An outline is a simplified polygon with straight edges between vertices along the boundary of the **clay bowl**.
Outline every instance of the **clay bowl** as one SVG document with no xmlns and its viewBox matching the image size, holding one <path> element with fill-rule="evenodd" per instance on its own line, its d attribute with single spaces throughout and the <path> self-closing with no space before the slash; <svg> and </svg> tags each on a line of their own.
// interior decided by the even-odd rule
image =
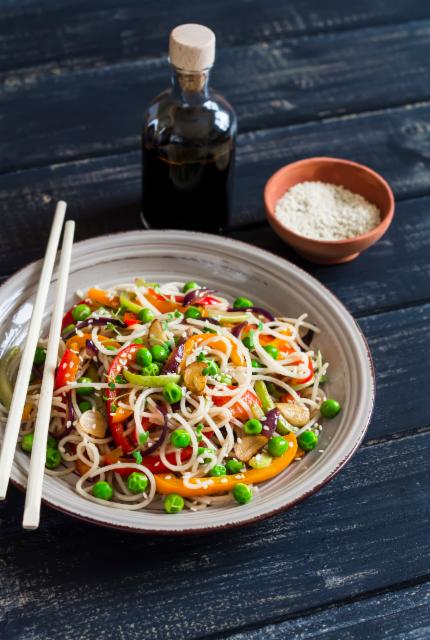
<svg viewBox="0 0 430 640">
<path fill-rule="evenodd" d="M 264 191 L 264 200 L 267 218 L 275 232 L 300 255 L 313 262 L 323 264 L 334 264 L 346 262 L 355 259 L 359 254 L 379 240 L 389 227 L 394 213 L 394 197 L 390 186 L 378 173 L 363 165 L 343 159 L 324 157 L 313 157 L 286 165 L 273 174 L 266 184 Z M 275 207 L 278 200 L 289 189 L 296 184 L 305 181 L 318 181 L 341 185 L 353 192 L 358 193 L 377 206 L 381 213 L 381 223 L 368 233 L 348 239 L 332 241 L 311 239 L 297 234 L 280 222 L 275 216 Z"/>
</svg>

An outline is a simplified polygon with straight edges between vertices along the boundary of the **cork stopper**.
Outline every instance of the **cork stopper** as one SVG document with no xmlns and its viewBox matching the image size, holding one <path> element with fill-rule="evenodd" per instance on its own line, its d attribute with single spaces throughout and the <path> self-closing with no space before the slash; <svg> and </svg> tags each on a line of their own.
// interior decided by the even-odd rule
<svg viewBox="0 0 430 640">
<path fill-rule="evenodd" d="M 184 24 L 178 26 L 170 32 L 169 47 L 169 57 L 172 64 L 176 67 L 185 71 L 192 72 L 199 72 L 212 66 L 215 58 L 215 35 L 212 30 L 202 25 L 196 24 Z"/>
</svg>

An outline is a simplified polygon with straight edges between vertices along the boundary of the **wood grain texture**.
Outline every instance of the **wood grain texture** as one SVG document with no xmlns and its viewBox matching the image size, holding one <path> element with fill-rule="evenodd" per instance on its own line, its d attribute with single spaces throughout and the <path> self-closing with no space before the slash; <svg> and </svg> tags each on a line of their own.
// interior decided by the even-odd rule
<svg viewBox="0 0 430 640">
<path fill-rule="evenodd" d="M 167 36 L 171 28 L 183 22 L 200 22 L 214 29 L 217 35 L 218 47 L 247 44 L 302 34 L 360 28 L 364 26 L 403 22 L 430 17 L 430 7 L 421 0 L 398 0 L 391 2 L 380 0 L 360 0 L 359 4 L 348 6 L 341 0 L 333 0 L 323 3 L 319 0 L 291 0 L 287 3 L 276 0 L 207 0 L 201 3 L 185 0 L 180 3 L 164 0 L 155 3 L 150 0 L 123 0 L 120 5 L 114 0 L 94 0 L 90 3 L 79 0 L 60 0 L 54 3 L 44 0 L 6 0 L 0 8 L 0 69 L 15 69 L 54 62 L 54 68 L 104 64 L 126 59 L 158 55 L 166 50 Z"/>
<path fill-rule="evenodd" d="M 264 221 L 261 192 L 268 176 L 282 164 L 306 155 L 330 154 L 349 157 L 371 165 L 388 178 L 401 198 L 425 193 L 429 188 L 430 150 L 429 142 L 430 108 L 425 106 L 314 124 L 240 136 L 236 191 L 236 202 L 231 223 L 233 229 Z M 52 166 L 47 170 L 41 168 L 0 176 L 0 211 L 3 233 L 0 237 L 0 275 L 10 273 L 42 254 L 55 199 L 63 198 L 69 202 L 70 213 L 78 222 L 77 237 L 81 239 L 101 234 L 140 227 L 140 158 L 138 152 Z M 314 267 L 301 261 L 267 229 L 247 232 L 236 236 L 261 245 L 299 263 L 331 286 L 353 312 L 363 314 L 428 300 L 430 292 L 430 219 L 428 198 L 417 198 L 408 202 L 399 202 L 392 227 L 384 238 L 355 262 L 337 267 Z"/>
<path fill-rule="evenodd" d="M 131 640 L 150 637 L 154 640 L 191 639 L 270 622 L 305 611 L 359 596 L 364 592 L 384 589 L 390 585 L 430 575 L 429 542 L 427 532 L 430 525 L 430 504 L 427 498 L 430 487 L 430 432 L 362 448 L 336 479 L 315 496 L 288 512 L 240 530 L 175 539 L 133 535 L 94 528 L 44 508 L 41 529 L 31 534 L 20 530 L 20 509 L 23 497 L 13 490 L 7 504 L 1 504 L 2 534 L 0 545 L 0 581 L 3 600 L 3 621 L 0 629 L 8 640 L 23 638 L 43 640 L 57 639 L 59 631 L 65 640 L 121 637 Z"/>
<path fill-rule="evenodd" d="M 426 583 L 388 593 L 384 593 L 342 606 L 331 606 L 321 611 L 312 612 L 305 616 L 257 629 L 251 629 L 230 635 L 213 636 L 214 640 L 221 637 L 227 640 L 281 640 L 296 638 L 303 640 L 321 638 L 325 640 L 353 639 L 390 640 L 426 640 L 430 635 L 430 584 Z"/>
<path fill-rule="evenodd" d="M 231 101 L 237 112 L 241 132 L 265 128 L 283 127 L 307 121 L 428 100 L 430 96 L 430 22 L 415 23 L 318 36 L 222 49 L 219 53 L 212 81 Z M 169 85 L 170 70 L 165 58 L 150 58 L 127 63 L 64 73 L 60 70 L 43 73 L 39 70 L 12 71 L 4 75 L 0 90 L 0 171 L 11 171 L 15 169 L 139 148 L 139 136 L 144 110 L 152 98 Z M 286 129 L 281 135 L 282 145 L 293 152 L 296 148 L 295 130 Z M 305 140 L 307 136 L 299 128 L 298 135 Z M 349 139 L 347 149 L 354 148 Z M 49 121 L 49 137 L 45 134 Z M 286 141 L 291 135 L 292 143 Z"/>
</svg>

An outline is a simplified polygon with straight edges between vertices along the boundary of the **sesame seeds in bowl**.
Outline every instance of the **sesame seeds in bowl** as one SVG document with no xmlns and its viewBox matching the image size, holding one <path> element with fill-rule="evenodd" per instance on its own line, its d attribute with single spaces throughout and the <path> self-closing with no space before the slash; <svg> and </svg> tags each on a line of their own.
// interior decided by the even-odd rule
<svg viewBox="0 0 430 640">
<path fill-rule="evenodd" d="M 287 165 L 276 172 L 267 182 L 264 193 L 265 206 L 269 223 L 278 235 L 304 257 L 314 262 L 326 264 L 334 264 L 352 260 L 381 237 L 389 227 L 394 213 L 394 198 L 390 187 L 381 176 L 366 166 L 345 160 L 333 158 L 310 158 Z"/>
</svg>

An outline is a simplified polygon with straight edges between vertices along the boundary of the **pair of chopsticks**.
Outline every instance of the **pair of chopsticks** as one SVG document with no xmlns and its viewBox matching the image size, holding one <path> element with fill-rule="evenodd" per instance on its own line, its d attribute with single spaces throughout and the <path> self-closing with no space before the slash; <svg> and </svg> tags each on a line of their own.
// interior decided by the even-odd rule
<svg viewBox="0 0 430 640">
<path fill-rule="evenodd" d="M 34 529 L 38 527 L 40 519 L 40 509 L 46 454 L 46 449 L 59 345 L 61 334 L 61 326 L 64 309 L 75 227 L 74 221 L 68 221 L 65 225 L 57 280 L 55 301 L 52 314 L 45 362 L 34 432 L 34 437 L 31 455 L 23 520 L 23 528 Z M 30 379 L 34 356 L 40 333 L 43 316 L 65 216 L 67 204 L 61 200 L 57 205 L 51 229 L 27 336 L 19 367 L 6 426 L 0 458 L 0 500 L 5 499 L 13 462 L 14 453 L 16 448 L 23 411 Z"/>
</svg>

